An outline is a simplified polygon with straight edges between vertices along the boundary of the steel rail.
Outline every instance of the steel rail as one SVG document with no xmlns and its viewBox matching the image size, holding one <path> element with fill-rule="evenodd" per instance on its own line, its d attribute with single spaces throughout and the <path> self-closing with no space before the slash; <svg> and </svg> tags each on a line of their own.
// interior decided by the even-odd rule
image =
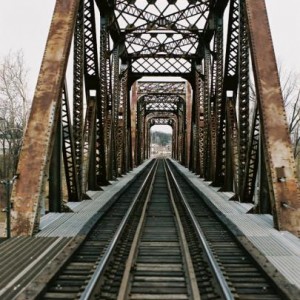
<svg viewBox="0 0 300 300">
<path fill-rule="evenodd" d="M 155 175 L 153 176 L 151 181 L 150 188 L 147 194 L 146 198 L 142 211 L 139 223 L 138 224 L 134 237 L 128 258 L 126 264 L 121 283 L 119 291 L 117 298 L 117 300 L 120 300 L 127 299 L 127 294 L 128 288 L 131 269 L 134 261 L 136 257 L 136 255 L 138 248 L 138 243 L 142 233 L 143 225 L 145 221 L 146 217 L 146 213 L 153 189 L 153 184 L 155 179 Z M 156 168 L 155 173 L 156 176 L 156 174 L 157 168 Z M 156 166 L 157 167 L 158 166 L 158 162 Z"/>
<path fill-rule="evenodd" d="M 178 210 L 176 206 L 175 199 L 172 189 L 170 180 L 167 168 L 168 167 L 165 158 L 164 160 L 164 168 L 166 176 L 168 189 L 169 191 L 170 196 L 170 200 L 174 213 L 174 217 L 176 220 L 178 228 L 178 232 L 180 237 L 181 248 L 183 252 L 183 258 L 185 262 L 187 269 L 186 273 L 188 276 L 189 283 L 191 291 L 192 299 L 195 300 L 200 300 L 201 298 L 198 286 L 194 268 L 191 255 L 189 249 L 184 230 L 180 217 Z"/>
<path fill-rule="evenodd" d="M 183 251 L 183 258 L 185 262 L 186 266 L 187 274 L 189 279 L 189 283 L 192 297 L 192 299 L 197 300 L 201 299 L 198 288 L 196 278 L 195 272 L 193 266 L 191 256 L 187 244 L 184 231 L 177 208 L 175 202 L 174 197 L 164 162 L 164 167 L 170 199 L 172 209 L 173 209 L 175 219 L 177 224 L 181 248 Z M 128 295 L 129 282 L 130 278 L 130 274 L 132 270 L 132 266 L 136 257 L 138 246 L 139 240 L 142 234 L 143 225 L 145 222 L 147 210 L 148 205 L 151 198 L 152 192 L 152 188 L 151 188 L 148 193 L 142 212 L 140 220 L 135 234 L 128 258 L 126 264 L 125 270 L 123 274 L 122 280 L 118 295 L 117 300 L 122 300 L 127 299 Z M 154 175 L 152 181 L 152 187 L 155 178 Z"/>
<path fill-rule="evenodd" d="M 199 239 L 207 256 L 208 262 L 212 269 L 220 288 L 221 292 L 223 295 L 224 299 L 229 300 L 234 300 L 234 296 L 231 291 L 229 287 L 225 278 L 224 277 L 219 265 L 214 256 L 207 241 L 203 232 L 199 224 L 184 195 L 176 180 L 174 175 L 170 168 L 169 164 L 167 162 L 168 170 L 176 188 L 188 213 L 196 230 Z"/>
<path fill-rule="evenodd" d="M 150 171 L 133 200 L 127 212 L 114 235 L 104 254 L 98 264 L 88 284 L 84 290 L 81 294 L 79 299 L 82 300 L 91 299 L 93 293 L 96 286 L 99 281 L 99 279 L 103 273 L 111 255 L 115 248 L 122 234 L 124 228 L 136 204 L 151 178 L 154 173 L 154 170 L 157 165 L 157 161 L 152 167 Z"/>
</svg>

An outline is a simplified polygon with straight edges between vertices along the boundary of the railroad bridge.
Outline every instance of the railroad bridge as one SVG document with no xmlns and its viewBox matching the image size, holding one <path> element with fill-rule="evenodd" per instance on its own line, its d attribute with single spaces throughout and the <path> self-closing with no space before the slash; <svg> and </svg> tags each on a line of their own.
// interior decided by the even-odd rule
<svg viewBox="0 0 300 300">
<path fill-rule="evenodd" d="M 291 142 L 264 0 L 57 0 L 55 6 L 30 114 L 11 194 L 11 237 L 0 244 L 2 254 L 0 296 L 7 299 L 201 299 L 298 299 L 300 286 L 300 213 L 299 190 Z M 151 159 L 151 128 L 155 125 L 167 125 L 172 127 L 171 158 Z M 205 212 L 202 202 L 214 212 Z M 211 237 L 219 235 L 223 238 L 216 241 Z M 218 222 L 212 219 L 213 214 L 218 216 Z M 116 282 L 117 288 L 108 279 Z M 135 220 L 137 215 L 143 219 Z"/>
</svg>

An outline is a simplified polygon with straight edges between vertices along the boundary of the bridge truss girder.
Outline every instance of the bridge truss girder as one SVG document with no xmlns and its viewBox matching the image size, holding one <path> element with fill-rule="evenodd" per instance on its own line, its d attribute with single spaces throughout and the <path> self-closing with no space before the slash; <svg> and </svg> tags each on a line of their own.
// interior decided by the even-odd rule
<svg viewBox="0 0 300 300">
<path fill-rule="evenodd" d="M 186 129 L 186 82 L 147 82 L 141 81 L 137 83 L 137 94 L 139 97 L 137 101 L 137 126 L 136 130 L 137 134 L 137 145 L 136 149 L 137 165 L 150 156 L 150 128 L 156 123 L 169 122 L 173 129 L 172 154 L 174 158 L 185 164 L 186 160 L 186 155 L 185 155 L 187 146 Z"/>
<path fill-rule="evenodd" d="M 42 64 L 18 166 L 18 177 L 12 190 L 12 235 L 33 235 L 38 229 L 41 211 L 46 210 L 60 211 L 64 209 L 60 184 L 57 179 L 62 172 L 57 172 L 62 155 L 66 174 L 69 201 L 81 201 L 86 195 L 86 190 L 97 190 L 118 176 L 127 172 L 147 156 L 138 152 L 138 146 L 146 137 L 133 129 L 152 125 L 148 122 L 151 113 L 155 119 L 161 114 L 174 114 L 177 125 L 176 140 L 182 132 L 183 142 L 177 143 L 180 150 L 185 147 L 185 156 L 181 161 L 200 176 L 226 191 L 232 191 L 238 201 L 254 203 L 253 212 L 273 214 L 275 227 L 282 230 L 288 230 L 298 235 L 300 230 L 300 201 L 290 138 L 288 133 L 287 124 L 264 0 L 250 0 L 162 1 L 138 1 L 78 0 L 58 1 L 55 7 Z M 170 103 L 168 113 L 160 103 L 155 112 L 142 107 L 137 110 L 137 124 L 133 104 L 134 92 L 131 97 L 129 92 L 133 82 L 145 75 L 168 76 L 181 76 L 189 81 L 193 90 L 192 108 L 186 107 L 190 120 L 182 119 L 183 114 L 174 111 L 175 106 Z M 73 118 L 70 114 L 66 84 L 66 70 L 73 35 L 74 37 Z M 255 108 L 250 110 L 249 80 L 250 62 L 252 62 L 256 93 Z M 228 4 L 229 9 L 227 37 L 223 31 L 224 13 Z M 51 197 L 46 207 L 46 184 L 48 180 Z M 257 184 L 263 192 L 259 197 L 253 197 Z M 100 44 L 98 44 L 96 21 L 100 24 Z M 151 95 L 152 89 L 143 95 Z M 93 8 L 96 4 L 100 12 Z"/>
</svg>

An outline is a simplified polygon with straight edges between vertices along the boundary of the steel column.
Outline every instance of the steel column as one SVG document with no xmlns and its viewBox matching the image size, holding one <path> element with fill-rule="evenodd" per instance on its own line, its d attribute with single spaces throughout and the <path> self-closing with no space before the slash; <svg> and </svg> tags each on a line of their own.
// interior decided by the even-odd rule
<svg viewBox="0 0 300 300">
<path fill-rule="evenodd" d="M 230 5 L 228 27 L 225 61 L 222 95 L 222 100 L 217 106 L 217 140 L 216 163 L 216 169 L 214 185 L 224 187 L 225 177 L 232 178 L 231 168 L 226 168 L 226 146 L 230 141 L 226 141 L 226 137 L 230 137 L 226 133 L 227 124 L 226 123 L 226 100 L 228 96 L 236 98 L 236 96 L 238 85 L 238 72 L 239 46 L 239 29 L 240 27 L 239 22 L 240 0 L 231 0 Z M 232 165 L 228 163 L 227 166 Z"/>
<path fill-rule="evenodd" d="M 126 173 L 126 142 L 127 136 L 126 138 L 127 116 L 127 101 L 128 69 L 128 65 L 121 65 L 122 71 L 121 69 L 120 89 L 119 100 L 117 113 L 117 117 L 116 144 L 116 150 L 117 168 L 119 176 L 122 174 Z"/>
<path fill-rule="evenodd" d="M 18 167 L 19 178 L 16 182 L 12 194 L 13 207 L 12 214 L 12 235 L 32 235 L 39 225 L 41 202 L 44 191 L 44 184 L 48 176 L 49 165 L 50 157 L 54 140 L 54 131 L 57 120 L 60 114 L 61 92 L 64 80 L 67 63 L 77 11 L 78 11 L 79 0 L 72 0 L 68 1 L 57 1 L 54 11 L 40 73 L 38 80 L 31 111 L 24 139 Z"/>
<path fill-rule="evenodd" d="M 238 150 L 238 189 L 237 193 L 239 196 L 240 201 L 245 201 L 242 199 L 243 189 L 243 185 L 245 174 L 247 154 L 247 147 L 249 136 L 249 100 L 250 102 L 249 93 L 249 49 L 248 32 L 246 18 L 246 12 L 244 2 L 244 0 L 241 0 L 240 11 L 239 51 L 239 94 L 238 117 L 238 140 L 239 138 L 238 145 L 239 149 Z"/>
<path fill-rule="evenodd" d="M 62 148 L 64 163 L 66 182 L 68 194 L 68 201 L 74 201 L 72 202 L 80 201 L 82 197 L 81 192 L 80 183 L 79 185 L 78 175 L 82 176 L 82 172 L 79 173 L 77 170 L 76 159 L 73 134 L 72 129 L 72 125 L 69 106 L 69 101 L 66 82 L 65 82 L 62 94 L 62 134 L 63 141 Z M 82 139 L 82 132 L 80 135 L 80 139 Z M 81 168 L 81 163 L 78 167 Z"/>
<path fill-rule="evenodd" d="M 209 180 L 214 180 L 216 172 L 216 162 L 217 140 L 217 129 L 220 128 L 220 110 L 222 106 L 222 98 L 223 76 L 223 61 L 224 63 L 223 54 L 223 23 L 220 19 L 220 24 L 215 25 L 217 26 L 215 33 L 214 42 L 214 48 L 212 68 L 212 77 L 211 88 L 210 103 L 211 107 L 210 122 L 210 129 L 211 139 L 210 152 L 211 150 L 210 158 L 211 164 L 210 162 L 209 170 L 207 175 Z"/>
<path fill-rule="evenodd" d="M 138 109 L 138 103 L 137 86 L 137 82 L 135 82 L 132 86 L 131 91 L 130 104 L 130 108 L 131 128 L 131 139 L 132 145 L 131 150 L 133 158 L 133 167 L 137 165 L 138 165 L 138 154 L 137 150 L 138 148 L 137 146 L 139 138 L 137 129 L 139 125 L 138 121 L 138 117 L 137 113 Z"/>
<path fill-rule="evenodd" d="M 83 0 L 81 0 L 79 8 L 77 14 L 76 23 L 74 31 L 74 48 L 73 53 L 74 57 L 73 68 L 73 128 L 74 144 L 75 158 L 76 170 L 78 182 L 78 196 L 74 198 L 74 201 L 79 201 L 82 197 L 82 193 L 83 177 L 82 173 L 83 155 L 83 113 L 84 109 L 83 106 L 83 78 L 84 68 L 83 70 L 84 62 L 84 11 Z"/>
<path fill-rule="evenodd" d="M 101 125 L 102 135 L 99 135 L 102 139 L 101 157 L 104 162 L 102 171 L 103 175 L 103 180 L 105 177 L 105 181 L 111 179 L 111 173 L 109 167 L 109 160 L 110 136 L 110 118 L 112 93 L 110 80 L 111 76 L 110 63 L 110 50 L 109 35 L 107 25 L 108 21 L 106 15 L 101 15 L 100 20 L 100 75 L 100 104 L 98 108 L 98 113 L 101 118 L 101 123 L 99 123 L 99 127 Z"/>
<path fill-rule="evenodd" d="M 54 136 L 54 143 L 51 158 L 49 169 L 49 201 L 48 206 L 49 212 L 61 212 L 63 204 L 62 191 L 62 173 L 61 175 L 62 167 L 62 156 L 61 158 L 62 152 L 62 119 L 60 114 L 57 120 L 56 128 Z"/>
<path fill-rule="evenodd" d="M 288 230 L 299 236 L 300 230 L 300 210 L 299 191 L 295 171 L 295 163 L 293 155 L 291 143 L 288 131 L 287 122 L 280 86 L 277 68 L 271 37 L 266 8 L 264 0 L 245 0 L 248 20 L 248 26 L 250 34 L 250 44 L 258 102 L 262 125 L 262 142 L 267 164 L 268 181 L 273 211 L 275 227 L 281 230 Z"/>
<path fill-rule="evenodd" d="M 88 110 L 86 114 L 90 119 L 93 115 L 93 119 L 85 120 L 86 125 L 85 130 L 93 130 L 93 132 L 83 132 L 88 137 L 87 140 L 95 143 L 95 147 L 89 146 L 89 156 L 84 158 L 87 160 L 88 169 L 91 174 L 85 177 L 88 181 L 92 180 L 94 182 L 89 182 L 88 185 L 91 189 L 96 190 L 100 189 L 100 185 L 107 185 L 106 174 L 106 167 L 103 125 L 101 89 L 98 61 L 96 28 L 95 17 L 94 0 L 84 0 L 84 71 L 85 87 Z M 94 108 L 94 112 L 90 110 Z M 94 103 L 90 104 L 90 102 L 96 102 Z M 84 185 L 86 187 L 85 182 Z"/>
</svg>

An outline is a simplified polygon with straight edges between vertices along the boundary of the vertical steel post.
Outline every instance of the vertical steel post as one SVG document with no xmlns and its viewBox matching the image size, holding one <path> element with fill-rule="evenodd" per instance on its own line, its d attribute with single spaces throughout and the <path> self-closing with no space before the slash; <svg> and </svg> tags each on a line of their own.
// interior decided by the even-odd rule
<svg viewBox="0 0 300 300">
<path fill-rule="evenodd" d="M 4 185 L 5 189 L 6 199 L 6 205 L 5 209 L 6 215 L 6 237 L 9 238 L 11 237 L 11 206 L 10 197 L 11 185 L 9 180 L 2 180 L 0 183 Z"/>
<path fill-rule="evenodd" d="M 52 153 L 50 165 L 49 170 L 49 212 L 61 212 L 63 203 L 62 202 L 62 178 L 61 174 L 62 170 L 62 156 L 61 158 L 62 150 L 62 130 L 61 113 L 57 121 L 54 139 L 54 143 Z"/>
<path fill-rule="evenodd" d="M 190 83 L 187 82 L 186 85 L 186 99 L 185 97 L 186 103 L 186 119 L 184 120 L 186 123 L 186 133 L 185 137 L 186 149 L 185 153 L 186 153 L 185 161 L 185 165 L 187 168 L 190 164 L 190 158 L 191 138 L 192 130 L 191 126 L 192 120 L 191 121 L 192 115 L 192 91 Z"/>
<path fill-rule="evenodd" d="M 97 184 L 97 180 L 96 165 L 97 165 L 96 158 L 96 114 L 92 120 L 91 118 L 91 122 L 93 122 L 91 134 L 89 142 L 89 150 L 90 148 L 89 154 L 88 183 L 88 189 L 91 190 L 97 190 L 100 188 Z M 96 101 L 95 97 L 90 97 L 90 101 L 96 102 Z"/>
<path fill-rule="evenodd" d="M 77 170 L 77 164 L 75 145 L 74 137 L 72 128 L 73 128 L 72 124 L 70 111 L 69 106 L 69 99 L 67 91 L 67 86 L 65 81 L 65 83 L 62 94 L 62 139 L 63 143 L 62 144 L 63 154 L 64 166 L 68 196 L 68 201 L 80 201 L 82 198 L 82 191 L 80 185 L 79 175 L 82 176 L 82 172 L 79 173 Z M 82 131 L 79 138 L 82 140 Z M 81 168 L 81 163 L 78 167 Z M 80 144 L 82 145 L 82 141 Z"/>
<path fill-rule="evenodd" d="M 83 4 L 84 0 L 81 0 L 77 14 L 75 27 L 74 32 L 74 50 L 73 54 L 74 58 L 73 67 L 73 122 L 72 131 L 74 139 L 75 165 L 77 176 L 77 181 L 76 185 L 78 190 L 77 192 L 78 196 L 77 195 L 78 200 L 82 198 L 83 174 L 82 175 L 83 153 L 83 109 L 83 80 L 84 70 L 83 66 L 84 62 L 84 6 Z"/>
<path fill-rule="evenodd" d="M 211 107 L 210 90 L 209 90 L 212 77 L 211 76 L 211 56 L 210 51 L 206 46 L 203 53 L 205 53 L 204 58 L 204 81 L 201 87 L 204 91 L 200 93 L 203 94 L 203 146 L 201 164 L 201 177 L 203 177 L 207 180 L 211 178 L 209 174 L 210 172 L 211 158 L 211 130 L 210 132 L 211 126 Z"/>
<path fill-rule="evenodd" d="M 139 137 L 137 132 L 138 122 L 138 113 L 137 115 L 138 107 L 138 102 L 137 87 L 137 83 L 135 82 L 132 86 L 131 91 L 130 104 L 130 108 L 131 128 L 131 141 L 132 145 L 131 148 L 133 164 L 132 167 L 134 167 L 138 165 L 138 157 L 137 146 Z"/>
<path fill-rule="evenodd" d="M 110 139 L 109 130 L 110 132 L 109 124 L 110 120 L 111 100 L 112 96 L 111 93 L 109 80 L 110 76 L 110 70 L 107 65 L 108 63 L 109 55 L 108 51 L 109 45 L 108 46 L 109 40 L 109 36 L 107 26 L 107 17 L 104 15 L 100 15 L 100 52 L 99 56 L 100 62 L 100 85 L 101 95 L 100 93 L 101 101 L 101 110 L 103 123 L 104 137 L 103 135 L 104 141 L 106 167 L 107 180 L 111 180 L 111 173 L 109 169 L 109 157 Z"/>
<path fill-rule="evenodd" d="M 7 181 L 5 185 L 6 189 L 7 202 L 6 205 L 6 224 L 7 238 L 10 238 L 11 236 L 11 207 L 10 196 L 11 188 L 10 181 Z"/>
<path fill-rule="evenodd" d="M 12 206 L 11 199 L 11 192 L 13 184 L 18 177 L 16 174 L 11 180 L 4 180 L 0 181 L 0 183 L 4 185 L 5 189 L 6 197 L 6 209 L 5 207 L 6 213 L 6 237 L 9 238 L 11 237 L 11 210 Z"/>
<path fill-rule="evenodd" d="M 239 133 L 238 140 L 238 192 L 239 198 L 242 202 L 243 188 L 243 184 L 245 177 L 246 164 L 247 156 L 247 147 L 249 136 L 249 100 L 250 102 L 249 93 L 249 49 L 248 32 L 246 18 L 246 11 L 244 3 L 244 0 L 242 0 L 240 7 L 240 25 L 239 36 L 240 34 L 239 43 L 239 98 L 238 123 L 239 121 L 238 130 Z"/>
<path fill-rule="evenodd" d="M 207 175 L 209 180 L 214 180 L 216 172 L 216 163 L 217 141 L 217 130 L 220 126 L 220 109 L 222 105 L 222 99 L 223 77 L 223 61 L 224 63 L 223 54 L 223 21 L 220 17 L 217 26 L 215 33 L 213 62 L 212 67 L 212 83 L 210 99 L 211 111 L 210 118 L 211 146 L 209 151 L 211 151 L 210 160 L 210 169 Z"/>
<path fill-rule="evenodd" d="M 223 80 L 222 85 L 222 93 L 219 94 L 219 100 L 216 104 L 217 134 L 216 153 L 216 157 L 214 185 L 222 187 L 223 188 L 226 174 L 226 162 L 227 158 L 231 160 L 233 159 L 226 157 L 226 137 L 229 137 L 226 133 L 227 124 L 226 123 L 226 103 L 228 92 L 236 99 L 238 84 L 238 71 L 239 47 L 238 49 L 239 41 L 239 24 L 240 0 L 232 0 L 230 3 L 226 48 Z M 227 171 L 227 176 L 232 176 Z"/>
<path fill-rule="evenodd" d="M 118 121 L 118 112 L 120 92 L 120 78 L 119 80 L 120 68 L 119 47 L 117 44 L 113 52 L 113 74 L 112 78 L 113 92 L 112 96 L 111 119 L 111 123 L 110 134 L 111 140 L 109 152 L 109 167 L 111 174 L 111 179 L 115 179 L 118 175 L 117 164 L 117 144 L 116 137 L 117 139 Z"/>
</svg>

